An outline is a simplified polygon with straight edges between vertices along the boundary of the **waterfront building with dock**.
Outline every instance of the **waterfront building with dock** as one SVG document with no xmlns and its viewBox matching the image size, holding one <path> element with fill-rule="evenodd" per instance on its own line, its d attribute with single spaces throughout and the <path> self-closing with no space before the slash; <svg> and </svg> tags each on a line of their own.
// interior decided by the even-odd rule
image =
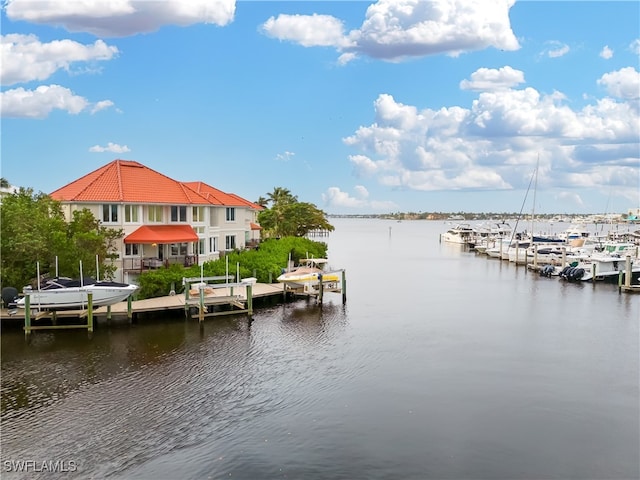
<svg viewBox="0 0 640 480">
<path fill-rule="evenodd" d="M 127 283 L 134 283 L 141 272 L 177 263 L 187 266 L 202 263 L 220 258 L 221 252 L 242 249 L 259 244 L 261 228 L 256 217 L 263 207 L 232 193 L 224 192 L 202 181 L 183 182 L 173 179 L 138 162 L 118 159 L 63 186 L 50 194 L 52 198 L 60 202 L 68 221 L 72 218 L 74 211 L 88 209 L 106 227 L 123 230 L 124 235 L 115 245 L 117 252 L 115 280 Z"/>
</svg>

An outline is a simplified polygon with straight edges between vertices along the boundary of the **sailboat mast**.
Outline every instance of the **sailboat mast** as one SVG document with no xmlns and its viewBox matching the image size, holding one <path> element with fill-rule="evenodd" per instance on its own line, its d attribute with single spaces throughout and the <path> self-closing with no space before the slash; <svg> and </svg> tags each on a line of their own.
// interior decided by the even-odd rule
<svg viewBox="0 0 640 480">
<path fill-rule="evenodd" d="M 539 160 L 539 154 L 538 154 L 535 172 L 534 190 L 532 210 L 531 217 L 531 240 L 533 241 L 534 230 L 534 226 L 535 206 L 536 202 L 537 182 L 538 178 Z"/>
</svg>

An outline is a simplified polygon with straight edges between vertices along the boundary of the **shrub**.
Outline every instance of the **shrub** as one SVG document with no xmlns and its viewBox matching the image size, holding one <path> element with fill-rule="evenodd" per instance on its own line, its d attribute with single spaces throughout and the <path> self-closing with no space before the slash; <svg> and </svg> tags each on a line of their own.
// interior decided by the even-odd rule
<svg viewBox="0 0 640 480">
<path fill-rule="evenodd" d="M 284 237 L 280 239 L 269 239 L 262 242 L 257 250 L 233 251 L 218 260 L 205 262 L 202 267 L 196 265 L 186 268 L 180 265 L 172 265 L 168 268 L 142 273 L 139 279 L 140 287 L 138 294 L 139 299 L 168 295 L 173 284 L 176 293 L 181 293 L 185 290 L 182 281 L 184 277 L 199 277 L 224 276 L 227 271 L 227 258 L 228 260 L 228 273 L 235 277 L 239 268 L 240 278 L 255 277 L 259 283 L 267 283 L 275 280 L 286 266 L 290 256 L 294 264 L 307 257 L 320 258 L 326 257 L 327 247 L 326 243 L 313 241 L 302 237 Z"/>
</svg>

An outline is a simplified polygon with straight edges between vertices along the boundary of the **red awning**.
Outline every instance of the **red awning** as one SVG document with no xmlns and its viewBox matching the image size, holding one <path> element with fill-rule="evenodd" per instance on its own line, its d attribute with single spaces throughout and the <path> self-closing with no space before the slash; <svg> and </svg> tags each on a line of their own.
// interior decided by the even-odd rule
<svg viewBox="0 0 640 480">
<path fill-rule="evenodd" d="M 174 243 L 193 242 L 198 241 L 198 236 L 191 226 L 187 225 L 144 225 L 139 228 L 124 238 L 124 242 L 130 244 L 140 244 L 161 243 L 165 244 Z"/>
<path fill-rule="evenodd" d="M 255 223 L 250 223 L 250 226 L 251 230 L 261 230 L 262 228 L 261 226 Z"/>
</svg>

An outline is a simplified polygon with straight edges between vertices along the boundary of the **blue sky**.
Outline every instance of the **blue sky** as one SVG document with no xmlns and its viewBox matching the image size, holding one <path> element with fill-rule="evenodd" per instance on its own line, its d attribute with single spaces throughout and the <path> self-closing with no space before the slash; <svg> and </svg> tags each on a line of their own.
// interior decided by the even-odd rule
<svg viewBox="0 0 640 480">
<path fill-rule="evenodd" d="M 253 201 L 280 186 L 329 213 L 381 213 L 401 211 L 519 212 L 527 194 L 526 211 L 565 213 L 621 213 L 640 206 L 640 2 L 570 2 L 493 0 L 269 2 L 265 1 L 9 0 L 2 4 L 2 116 L 1 175 L 14 185 L 50 192 L 115 159 L 136 160 L 179 181 L 201 181 Z M 536 194 L 526 193 L 537 164 Z"/>
</svg>

